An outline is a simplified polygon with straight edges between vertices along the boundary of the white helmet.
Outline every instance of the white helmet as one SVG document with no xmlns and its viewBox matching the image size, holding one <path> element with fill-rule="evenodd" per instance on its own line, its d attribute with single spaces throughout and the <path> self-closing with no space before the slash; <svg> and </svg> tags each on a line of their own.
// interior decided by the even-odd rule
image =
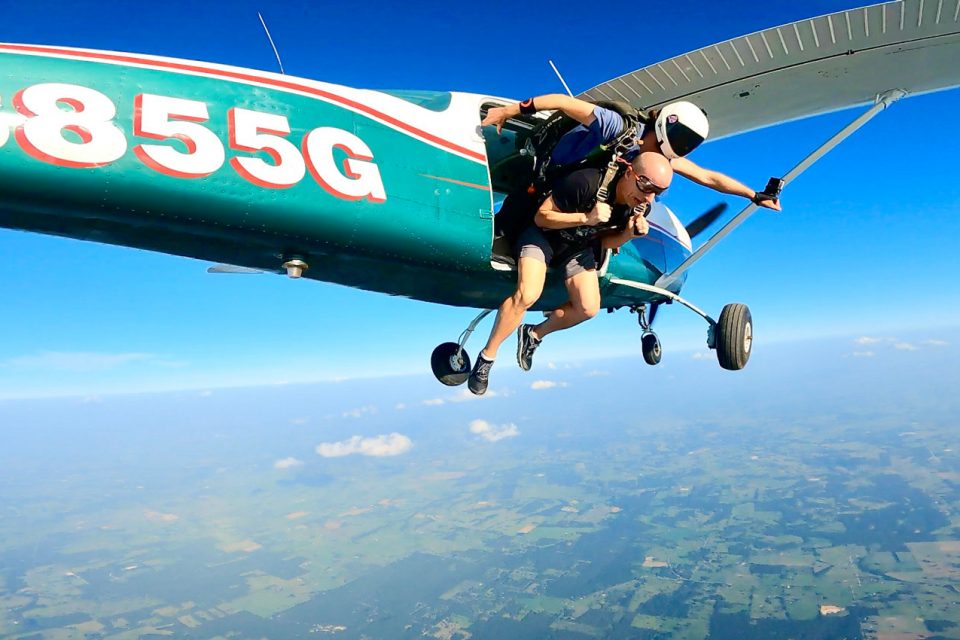
<svg viewBox="0 0 960 640">
<path fill-rule="evenodd" d="M 665 105 L 660 111 L 655 123 L 655 133 L 662 152 L 669 159 L 683 157 L 700 145 L 707 137 L 709 130 L 709 124 L 705 113 L 698 107 L 690 102 L 680 101 Z"/>
</svg>

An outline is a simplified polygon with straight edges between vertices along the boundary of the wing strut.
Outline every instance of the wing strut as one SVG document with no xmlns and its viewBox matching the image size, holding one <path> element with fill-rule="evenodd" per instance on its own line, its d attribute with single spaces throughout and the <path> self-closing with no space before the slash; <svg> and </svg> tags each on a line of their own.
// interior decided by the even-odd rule
<svg viewBox="0 0 960 640">
<path fill-rule="evenodd" d="M 783 185 L 786 186 L 824 155 L 892 103 L 906 95 L 904 91 L 897 89 L 878 95 L 874 105 L 805 158 L 783 177 Z M 655 283 L 656 287 L 667 288 L 677 280 L 680 276 L 684 272 L 721 240 L 760 208 L 752 202 L 733 218 L 674 270 L 660 277 Z"/>
</svg>

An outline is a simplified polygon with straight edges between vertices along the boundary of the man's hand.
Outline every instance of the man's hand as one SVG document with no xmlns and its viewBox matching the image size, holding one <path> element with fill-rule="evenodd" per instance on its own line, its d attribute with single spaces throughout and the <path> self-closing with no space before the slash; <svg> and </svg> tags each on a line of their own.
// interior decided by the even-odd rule
<svg viewBox="0 0 960 640">
<path fill-rule="evenodd" d="M 649 231 L 649 224 L 646 218 L 641 214 L 634 214 L 629 217 L 624 230 L 613 232 L 602 237 L 601 246 L 604 249 L 611 249 L 616 256 L 619 252 L 621 247 L 636 238 L 645 236 Z"/>
<path fill-rule="evenodd" d="M 770 209 L 778 212 L 782 211 L 779 199 L 774 200 L 772 199 L 768 199 L 766 200 L 762 200 L 756 203 L 758 206 Z"/>
<path fill-rule="evenodd" d="M 635 237 L 641 237 L 646 235 L 649 231 L 649 224 L 646 218 L 641 214 L 635 214 L 630 217 L 627 224 L 627 230 Z"/>
<path fill-rule="evenodd" d="M 498 135 L 501 134 L 503 124 L 512 117 L 518 115 L 519 111 L 511 106 L 506 106 L 502 107 L 493 107 L 489 109 L 486 116 L 481 123 L 481 127 L 493 124 L 496 125 Z"/>
<path fill-rule="evenodd" d="M 611 216 L 612 210 L 611 206 L 609 204 L 602 202 L 598 202 L 595 206 L 592 211 L 587 214 L 587 225 L 594 226 L 608 222 Z"/>
</svg>

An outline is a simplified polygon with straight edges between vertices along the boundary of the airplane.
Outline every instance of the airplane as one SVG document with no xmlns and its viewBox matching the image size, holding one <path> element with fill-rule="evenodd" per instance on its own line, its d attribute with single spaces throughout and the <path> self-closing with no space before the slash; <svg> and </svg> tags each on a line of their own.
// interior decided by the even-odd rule
<svg viewBox="0 0 960 640">
<path fill-rule="evenodd" d="M 529 176 L 533 161 L 528 140 L 550 113 L 519 116 L 507 122 L 502 134 L 479 124 L 489 108 L 516 102 L 499 96 L 449 91 L 373 91 L 218 64 L 156 56 L 53 46 L 0 43 L 0 227 L 149 250 L 215 262 L 214 273 L 268 272 L 324 281 L 433 303 L 482 309 L 457 340 L 440 344 L 431 355 L 431 368 L 438 381 L 451 386 L 465 383 L 471 367 L 465 344 L 479 324 L 516 286 L 510 250 L 494 237 L 494 216 L 503 197 Z M 960 87 L 960 0 L 903 0 L 856 8 L 767 29 L 684 54 L 610 80 L 577 96 L 589 100 L 619 100 L 645 110 L 683 99 L 696 103 L 710 115 L 711 141 L 783 122 L 862 105 L 867 109 L 782 176 L 776 186 L 786 186 L 824 154 L 901 97 Z M 650 324 L 660 305 L 678 303 L 704 318 L 708 344 L 725 370 L 743 369 L 752 353 L 753 323 L 748 306 L 728 303 L 716 319 L 679 295 L 690 267 L 758 209 L 749 204 L 695 250 L 692 241 L 721 211 L 713 209 L 685 227 L 663 202 L 655 202 L 648 216 L 651 233 L 603 256 L 599 271 L 603 309 L 636 311 L 642 332 L 642 353 L 647 364 L 659 363 L 662 347 Z M 561 278 L 552 273 L 534 310 L 549 311 L 567 299 Z"/>
</svg>

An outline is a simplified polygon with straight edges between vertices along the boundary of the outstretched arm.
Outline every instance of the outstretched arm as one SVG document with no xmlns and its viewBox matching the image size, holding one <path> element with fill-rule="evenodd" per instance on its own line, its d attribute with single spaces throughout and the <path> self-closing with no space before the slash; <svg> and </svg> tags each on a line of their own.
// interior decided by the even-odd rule
<svg viewBox="0 0 960 640">
<path fill-rule="evenodd" d="M 756 197 L 757 192 L 731 177 L 719 172 L 703 168 L 686 158 L 677 158 L 670 161 L 675 172 L 699 184 L 723 193 L 739 196 L 752 200 Z M 777 211 L 781 211 L 779 200 L 763 200 L 756 203 L 760 206 Z"/>
<path fill-rule="evenodd" d="M 595 105 L 573 97 L 562 94 L 548 94 L 530 99 L 532 108 L 536 111 L 547 110 L 560 110 L 570 117 L 585 125 L 589 126 L 595 119 L 594 111 Z M 501 132 L 503 124 L 509 119 L 521 114 L 521 103 L 499 107 L 494 107 L 490 109 L 481 124 L 484 126 L 492 124 L 496 125 L 498 134 Z"/>
</svg>

